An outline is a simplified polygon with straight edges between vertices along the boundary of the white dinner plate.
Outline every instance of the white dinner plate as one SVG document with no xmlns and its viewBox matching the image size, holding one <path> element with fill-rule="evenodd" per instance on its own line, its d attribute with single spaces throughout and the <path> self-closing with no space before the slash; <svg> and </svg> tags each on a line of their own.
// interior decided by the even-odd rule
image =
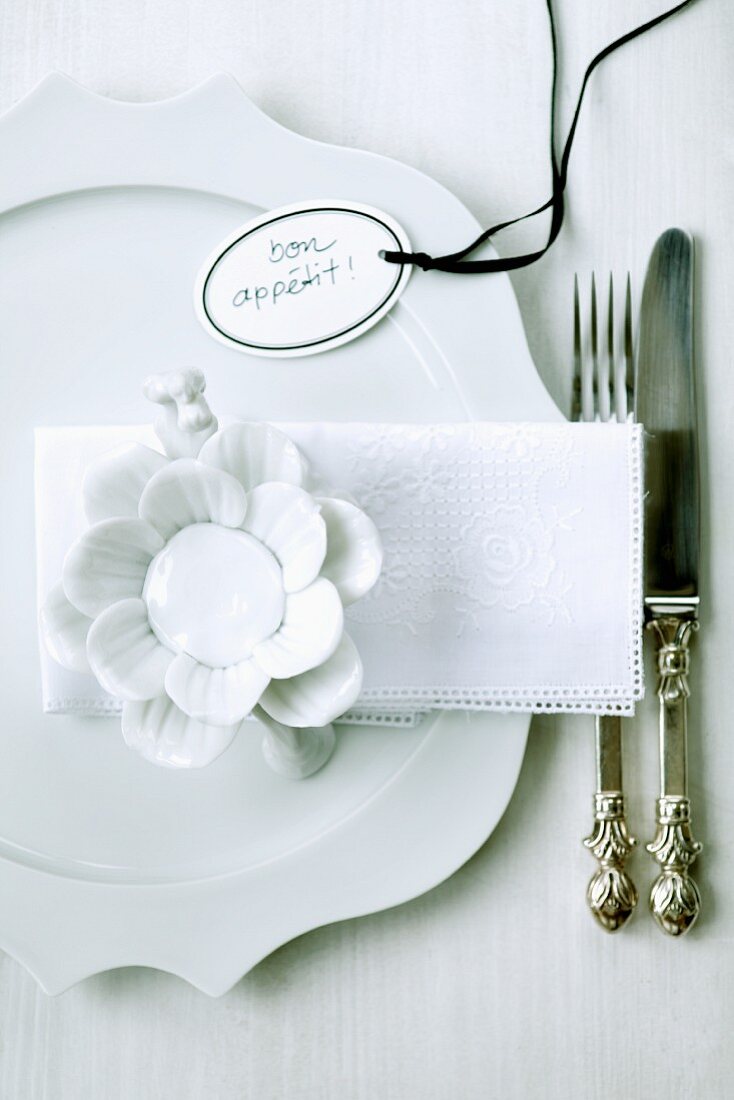
<svg viewBox="0 0 734 1100">
<path fill-rule="evenodd" d="M 259 736 L 241 736 L 213 766 L 190 774 L 155 768 L 124 747 L 117 720 L 51 717 L 41 714 L 34 579 L 33 428 L 42 425 L 142 422 L 148 414 L 140 395 L 141 380 L 150 372 L 193 363 L 205 370 L 215 408 L 246 418 L 429 421 L 474 418 L 556 420 L 560 417 L 534 370 L 509 280 L 504 276 L 454 276 L 416 272 L 389 317 L 351 344 L 310 358 L 268 361 L 225 348 L 205 333 L 193 314 L 192 291 L 197 270 L 215 246 L 240 224 L 267 209 L 304 199 L 359 201 L 380 208 L 401 222 L 416 247 L 433 252 L 453 250 L 477 234 L 477 223 L 451 193 L 412 169 L 375 155 L 318 144 L 285 130 L 256 109 L 230 77 L 220 75 L 174 100 L 140 106 L 96 97 L 62 76 L 51 76 L 0 120 L 0 318 L 3 380 L 2 477 L 2 721 L 0 739 L 0 945 L 29 968 L 48 992 L 57 992 L 91 973 L 132 963 L 173 971 L 212 995 L 223 992 L 269 951 L 309 928 L 397 904 L 439 883 L 474 853 L 496 825 L 514 788 L 525 746 L 529 717 L 453 713 L 429 719 L 415 729 L 342 728 L 335 757 L 319 774 L 299 784 L 270 773 L 260 755 Z"/>
</svg>

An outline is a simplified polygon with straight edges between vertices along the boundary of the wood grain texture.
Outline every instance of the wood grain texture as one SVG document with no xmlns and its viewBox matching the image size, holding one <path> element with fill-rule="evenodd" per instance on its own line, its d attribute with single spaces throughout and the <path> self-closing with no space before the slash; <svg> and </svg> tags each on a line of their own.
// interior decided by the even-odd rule
<svg viewBox="0 0 734 1100">
<path fill-rule="evenodd" d="M 594 776 L 592 721 L 578 719 L 536 721 L 516 794 L 502 823 L 483 850 L 444 885 L 405 907 L 310 933 L 278 951 L 217 1002 L 171 977 L 138 969 L 97 976 L 57 999 L 48 999 L 10 958 L 0 960 L 0 1096 L 5 1100 L 244 1100 L 454 1100 L 635 1097 L 728 1097 L 731 1093 L 734 998 L 732 806 L 734 743 L 719 703 L 731 656 L 734 448 L 731 349 L 734 344 L 731 214 L 734 185 L 734 7 L 725 0 L 702 0 L 689 11 L 614 57 L 594 79 L 580 125 L 571 176 L 567 226 L 548 258 L 513 278 L 536 363 L 556 400 L 568 404 L 572 273 L 630 269 L 638 296 L 647 255 L 658 232 L 676 222 L 694 233 L 698 244 L 698 341 L 705 429 L 705 626 L 697 642 L 691 713 L 691 794 L 705 851 L 698 865 L 705 914 L 695 932 L 681 943 L 665 940 L 642 910 L 618 938 L 603 937 L 587 913 L 583 892 L 593 864 L 580 842 L 590 824 Z M 538 206 L 549 190 L 546 136 L 550 74 L 545 7 L 541 0 L 399 0 L 178 0 L 56 0 L 11 0 L 0 8 L 0 108 L 22 96 L 51 68 L 61 69 L 101 94 L 142 101 L 174 94 L 220 69 L 229 70 L 266 113 L 309 136 L 391 154 L 426 171 L 455 191 L 484 223 Z M 563 63 L 561 116 L 564 126 L 585 61 L 611 37 L 661 9 L 661 0 L 557 0 Z M 629 819 L 638 837 L 649 839 L 657 784 L 655 697 L 627 732 Z M 502 239 L 501 250 L 531 245 L 542 229 L 528 224 Z M 629 862 L 643 892 L 654 871 L 644 851 Z"/>
</svg>

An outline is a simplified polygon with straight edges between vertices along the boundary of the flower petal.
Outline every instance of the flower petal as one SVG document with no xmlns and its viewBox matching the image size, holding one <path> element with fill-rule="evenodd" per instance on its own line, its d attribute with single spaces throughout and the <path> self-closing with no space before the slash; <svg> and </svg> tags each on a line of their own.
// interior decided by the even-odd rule
<svg viewBox="0 0 734 1100">
<path fill-rule="evenodd" d="M 362 663 L 355 645 L 347 634 L 343 634 L 337 649 L 330 658 L 318 667 L 287 680 L 273 680 L 261 697 L 259 706 L 280 723 L 298 728 L 323 726 L 331 722 L 350 708 L 357 698 L 361 689 L 363 676 Z"/>
<path fill-rule="evenodd" d="M 241 721 L 254 707 L 269 682 L 269 677 L 250 658 L 224 669 L 214 669 L 202 664 L 183 652 L 175 658 L 168 668 L 165 680 L 166 691 L 175 704 L 189 716 L 205 723 L 217 726 L 227 726 Z"/>
<path fill-rule="evenodd" d="M 65 559 L 62 572 L 63 587 L 68 599 L 83 614 L 94 617 L 108 607 L 122 599 L 141 595 L 147 570 L 151 560 L 164 544 L 158 532 L 141 519 L 116 518 L 102 521 L 88 529 L 70 548 Z"/>
<path fill-rule="evenodd" d="M 246 494 L 237 480 L 226 472 L 213 468 L 193 459 L 181 459 L 171 462 L 151 478 L 141 495 L 138 514 L 153 526 L 167 540 L 183 528 L 196 523 L 212 522 L 224 526 L 239 528 L 244 519 L 247 506 Z"/>
<path fill-rule="evenodd" d="M 202 448 L 199 457 L 202 462 L 226 471 L 236 477 L 247 491 L 262 483 L 278 481 L 300 486 L 303 482 L 308 469 L 306 461 L 294 443 L 283 433 L 268 423 L 257 422 L 253 423 L 237 423 L 220 430 L 207 441 Z"/>
<path fill-rule="evenodd" d="M 122 732 L 126 744 L 137 751 L 147 760 L 158 765 L 176 768 L 194 768 L 206 766 L 224 751 L 230 744 L 239 728 L 239 723 L 228 727 L 207 725 L 186 715 L 166 695 L 148 701 L 124 703 L 122 714 Z"/>
<path fill-rule="evenodd" d="M 89 631 L 87 643 L 87 654 L 91 668 L 103 688 L 111 694 L 124 700 L 149 700 L 165 691 L 165 673 L 175 655 L 159 642 L 149 625 L 146 605 L 142 599 L 125 599 L 106 609 L 94 622 Z"/>
<path fill-rule="evenodd" d="M 382 567 L 383 551 L 380 535 L 373 521 L 362 511 L 354 505 L 342 499 L 322 498 L 318 500 L 327 531 L 327 554 L 320 573 L 334 583 L 345 606 L 351 604 L 366 593 L 376 583 Z"/>
<path fill-rule="evenodd" d="M 299 592 L 286 597 L 283 620 L 278 630 L 269 638 L 254 646 L 253 655 L 259 666 L 272 678 L 282 679 L 298 675 L 320 664 L 333 654 L 340 640 L 343 629 L 343 608 L 335 587 L 327 579 L 319 578 L 308 587 Z"/>
<path fill-rule="evenodd" d="M 324 560 L 327 546 L 326 526 L 319 512 L 319 507 L 309 493 L 295 486 L 281 482 L 270 482 L 258 486 L 248 494 L 248 509 L 243 528 L 267 546 L 279 561 L 283 572 L 283 584 L 286 592 L 295 592 L 302 589 L 316 578 Z"/>
<path fill-rule="evenodd" d="M 80 612 L 69 601 L 64 592 L 63 584 L 59 581 L 49 592 L 41 609 L 39 617 L 39 624 L 46 648 L 55 661 L 65 668 L 76 672 L 91 673 L 86 651 L 87 635 L 93 620 Z"/>
<path fill-rule="evenodd" d="M 145 486 L 152 476 L 170 461 L 164 455 L 140 443 L 129 443 L 120 446 L 100 456 L 89 465 L 84 476 L 82 490 L 85 513 L 91 524 L 108 518 L 124 516 L 137 517 L 139 500 Z"/>
</svg>

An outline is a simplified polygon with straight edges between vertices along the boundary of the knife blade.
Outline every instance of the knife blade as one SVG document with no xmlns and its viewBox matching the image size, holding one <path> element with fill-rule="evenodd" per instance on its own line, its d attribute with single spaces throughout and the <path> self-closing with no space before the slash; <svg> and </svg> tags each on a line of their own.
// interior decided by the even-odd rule
<svg viewBox="0 0 734 1100">
<path fill-rule="evenodd" d="M 700 511 L 695 386 L 693 364 L 693 241 L 685 232 L 671 228 L 659 238 L 651 255 L 643 290 L 639 330 L 636 417 L 646 428 L 646 489 L 645 528 L 645 605 L 652 614 L 679 609 L 695 614 L 698 606 L 698 579 Z"/>
<path fill-rule="evenodd" d="M 702 848 L 691 833 L 687 777 L 687 704 L 690 636 L 698 628 L 700 529 L 700 502 L 693 336 L 694 251 L 692 238 L 680 229 L 669 229 L 655 242 L 644 284 L 640 316 L 635 414 L 645 431 L 644 601 L 646 624 L 655 637 L 657 646 L 661 783 L 656 836 L 646 848 L 662 868 L 650 894 L 650 908 L 661 929 L 676 937 L 688 931 L 700 914 L 700 893 L 688 870 Z"/>
</svg>

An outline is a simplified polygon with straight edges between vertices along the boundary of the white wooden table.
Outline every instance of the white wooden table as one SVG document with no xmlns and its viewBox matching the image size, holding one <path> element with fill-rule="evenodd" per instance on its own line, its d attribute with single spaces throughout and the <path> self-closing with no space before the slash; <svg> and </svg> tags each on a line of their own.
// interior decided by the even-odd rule
<svg viewBox="0 0 734 1100">
<path fill-rule="evenodd" d="M 678 223 L 692 231 L 699 245 L 698 341 L 705 431 L 705 621 L 694 655 L 691 762 L 695 834 L 707 844 L 696 871 L 706 906 L 699 927 L 681 943 L 664 940 L 644 911 L 615 939 L 596 930 L 582 896 L 593 862 L 580 843 L 591 823 L 593 732 L 591 719 L 536 720 L 519 784 L 503 823 L 476 857 L 437 890 L 396 910 L 312 932 L 278 951 L 217 1002 L 165 974 L 133 969 L 99 976 L 52 1000 L 10 958 L 0 960 L 0 1096 L 5 1100 L 168 1100 L 291 1100 L 454 1100 L 694 1096 L 714 1100 L 732 1095 L 734 843 L 734 743 L 723 695 L 731 679 L 734 410 L 731 210 L 734 191 L 734 7 L 725 0 L 700 0 L 693 8 L 613 58 L 595 78 L 578 132 L 565 231 L 547 258 L 513 278 L 533 353 L 549 390 L 564 408 L 569 402 L 571 274 L 631 270 L 638 295 L 649 249 L 660 229 Z M 219 69 L 229 70 L 266 113 L 309 136 L 390 154 L 428 172 L 457 193 L 485 224 L 531 209 L 547 197 L 548 34 L 543 0 L 399 0 L 171 0 L 100 3 L 96 0 L 13 0 L 0 8 L 0 108 L 8 107 L 51 69 L 61 69 L 101 94 L 138 101 L 174 95 Z M 563 57 L 562 130 L 586 60 L 610 38 L 662 9 L 662 0 L 556 0 Z M 641 840 L 650 839 L 656 780 L 655 700 L 648 699 L 626 737 L 630 819 Z M 502 237 L 501 250 L 531 245 L 543 231 L 528 225 Z M 629 864 L 641 889 L 646 889 L 654 870 L 643 850 Z"/>
</svg>

